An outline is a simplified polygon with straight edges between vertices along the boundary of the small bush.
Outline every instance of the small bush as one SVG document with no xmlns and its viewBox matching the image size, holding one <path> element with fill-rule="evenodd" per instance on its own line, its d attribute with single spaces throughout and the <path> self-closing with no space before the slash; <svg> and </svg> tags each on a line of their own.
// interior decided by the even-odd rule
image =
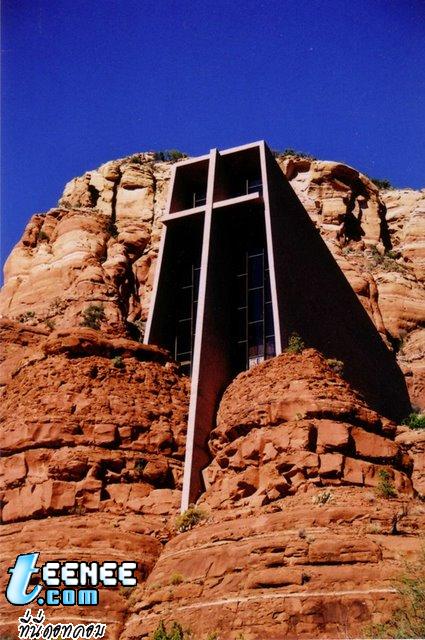
<svg viewBox="0 0 425 640">
<path fill-rule="evenodd" d="M 82 504 L 78 504 L 75 506 L 73 511 L 75 515 L 83 515 L 86 513 L 86 509 Z"/>
<path fill-rule="evenodd" d="M 135 586 L 120 586 L 119 591 L 120 595 L 126 599 L 128 599 L 131 595 L 135 588 Z"/>
<path fill-rule="evenodd" d="M 285 351 L 289 353 L 301 353 L 305 348 L 305 344 L 301 337 L 296 333 L 292 333 L 290 337 L 288 342 L 288 346 Z"/>
<path fill-rule="evenodd" d="M 50 330 L 54 330 L 55 326 L 55 320 L 51 318 L 49 318 L 45 320 L 45 324 Z"/>
<path fill-rule="evenodd" d="M 385 271 L 390 272 L 402 272 L 407 269 L 401 264 L 397 262 L 397 258 L 399 258 L 399 254 L 395 251 L 391 250 L 383 254 L 381 254 L 376 246 L 370 246 L 370 259 L 374 267 L 378 266 Z"/>
<path fill-rule="evenodd" d="M 139 154 L 134 154 L 132 155 L 128 158 L 131 163 L 136 164 L 142 164 L 142 156 L 139 152 Z"/>
<path fill-rule="evenodd" d="M 105 320 L 105 315 L 103 305 L 99 304 L 91 304 L 82 312 L 83 319 L 80 324 L 81 326 L 88 327 L 94 329 L 99 329 L 102 321 Z"/>
<path fill-rule="evenodd" d="M 313 502 L 314 504 L 318 504 L 320 505 L 325 504 L 331 501 L 333 497 L 333 495 L 331 491 L 324 491 L 320 493 L 313 497 Z"/>
<path fill-rule="evenodd" d="M 183 630 L 182 626 L 177 622 L 175 621 L 171 623 L 170 631 L 167 629 L 162 620 L 155 631 L 151 637 L 151 640 L 185 640 L 190 637 L 189 633 Z"/>
<path fill-rule="evenodd" d="M 183 581 L 184 580 L 182 575 L 180 573 L 176 572 L 175 572 L 171 575 L 170 580 L 170 584 L 175 586 L 181 584 Z"/>
<path fill-rule="evenodd" d="M 402 421 L 402 424 L 407 426 L 412 429 L 425 429 L 425 414 L 416 413 L 412 413 Z"/>
<path fill-rule="evenodd" d="M 378 496 L 388 499 L 394 498 L 398 495 L 393 482 L 390 475 L 388 471 L 382 468 L 379 472 L 379 481 L 376 490 Z"/>
<path fill-rule="evenodd" d="M 423 546 L 420 552 L 418 559 L 414 562 L 406 563 L 404 572 L 395 581 L 394 585 L 401 599 L 401 606 L 394 611 L 391 618 L 388 622 L 381 624 L 373 625 L 363 631 L 367 637 L 382 638 L 425 638 L 425 546 Z"/>
<path fill-rule="evenodd" d="M 305 159 L 313 161 L 317 159 L 310 154 L 299 151 L 292 148 L 286 148 L 283 150 L 272 150 L 273 157 L 293 157 Z"/>
<path fill-rule="evenodd" d="M 180 151 L 176 149 L 169 149 L 171 150 L 166 150 L 155 152 L 154 156 L 155 160 L 164 162 L 169 161 L 176 161 L 180 159 L 188 157 L 187 154 Z"/>
<path fill-rule="evenodd" d="M 45 241 L 49 241 L 49 237 L 46 232 L 45 232 L 42 230 L 40 230 L 37 237 L 38 237 L 38 241 L 41 242 Z"/>
<path fill-rule="evenodd" d="M 124 368 L 124 363 L 122 357 L 119 355 L 116 356 L 112 358 L 112 363 L 115 368 L 122 369 Z"/>
<path fill-rule="evenodd" d="M 179 532 L 183 532 L 187 531 L 191 529 L 203 519 L 206 517 L 206 514 L 198 507 L 192 504 L 189 508 L 177 517 L 175 523 L 176 528 Z"/>
<path fill-rule="evenodd" d="M 387 190 L 394 189 L 393 185 L 391 184 L 389 180 L 385 179 L 370 178 L 371 182 L 380 189 L 383 190 Z"/>
<path fill-rule="evenodd" d="M 18 322 L 23 323 L 25 323 L 29 321 L 30 320 L 35 318 L 35 312 L 33 311 L 29 311 L 19 314 L 18 319 L 17 317 Z"/>
<path fill-rule="evenodd" d="M 326 360 L 327 363 L 332 370 L 336 373 L 340 375 L 343 373 L 344 367 L 344 363 L 340 360 L 333 358 L 331 358 Z"/>
</svg>

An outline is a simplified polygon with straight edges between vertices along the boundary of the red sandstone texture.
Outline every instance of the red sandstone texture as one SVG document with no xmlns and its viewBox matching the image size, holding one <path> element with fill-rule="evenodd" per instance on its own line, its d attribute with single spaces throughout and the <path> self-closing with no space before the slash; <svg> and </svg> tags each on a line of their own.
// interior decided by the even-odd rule
<svg viewBox="0 0 425 640">
<path fill-rule="evenodd" d="M 420 434 L 400 429 L 369 409 L 316 351 L 306 350 L 300 354 L 284 354 L 239 375 L 225 392 L 218 412 L 217 427 L 209 439 L 213 460 L 204 472 L 207 489 L 197 502 L 207 517 L 191 531 L 177 535 L 166 546 L 144 587 L 137 589 L 122 635 L 127 640 L 149 637 L 161 619 L 178 621 L 201 639 L 216 631 L 223 640 L 234 640 L 242 633 L 246 639 L 277 638 L 357 637 L 368 623 L 385 621 L 398 601 L 391 581 L 402 565 L 403 558 L 414 556 L 420 546 L 420 536 L 425 524 L 425 507 L 417 494 L 423 489 L 424 445 Z M 380 496 L 381 471 L 385 471 L 398 495 L 390 499 Z"/>
<path fill-rule="evenodd" d="M 169 178 L 170 163 L 158 163 L 150 153 L 105 164 L 68 184 L 57 209 L 33 217 L 5 266 L 6 283 L 0 296 L 3 344 L 0 376 L 2 537 L 1 594 L 7 581 L 6 569 L 19 553 L 38 548 L 43 560 L 135 559 L 139 564 L 139 586 L 133 590 L 103 590 L 96 617 L 108 623 L 110 640 L 146 638 L 162 619 L 179 621 L 200 639 L 217 630 L 221 639 L 247 638 L 346 637 L 360 633 L 365 624 L 385 619 L 396 602 L 391 580 L 406 558 L 417 553 L 425 516 L 425 433 L 398 426 L 374 413 L 317 352 L 309 349 L 300 354 L 285 354 L 239 375 L 225 392 L 210 441 L 211 462 L 204 472 L 206 490 L 198 502 L 208 517 L 188 533 L 177 533 L 173 524 L 179 507 L 187 415 L 189 383 L 163 350 L 138 343 L 146 317 Z M 379 192 L 367 178 L 345 165 L 282 157 L 280 164 L 382 336 L 396 350 L 414 405 L 424 406 L 423 210 L 425 193 L 408 190 Z M 0 604 L 1 634 L 16 633 L 18 609 L 7 604 L 3 595 Z M 384 469 L 398 494 L 387 500 L 376 494 Z M 83 326 L 88 307 L 102 307 L 97 331 Z M 90 609 L 74 609 L 73 618 L 90 617 Z M 64 620 L 63 609 L 59 608 L 48 619 Z"/>
<path fill-rule="evenodd" d="M 187 421 L 188 379 L 179 376 L 177 367 L 162 350 L 122 338 L 108 339 L 97 331 L 79 327 L 69 330 L 59 330 L 47 336 L 39 330 L 3 321 L 8 384 L 2 388 L 0 417 L 2 526 L 1 585 L 0 618 L 8 630 L 15 631 L 19 611 L 6 602 L 4 594 L 8 566 L 13 565 L 17 553 L 35 549 L 41 551 L 40 563 L 49 560 L 136 560 L 139 564 L 138 579 L 143 580 L 154 565 L 162 548 L 161 542 L 169 537 L 168 519 L 178 513 Z M 101 594 L 101 606 L 95 615 L 108 621 L 111 638 L 116 638 L 121 631 L 130 591 L 116 589 Z M 73 616 L 91 617 L 90 608 L 73 610 Z M 57 620 L 64 619 L 64 610 L 58 608 L 53 617 Z M 17 354 L 22 356 L 16 365 Z"/>
<path fill-rule="evenodd" d="M 5 267 L 5 285 L 0 295 L 0 315 L 48 330 L 79 325 L 87 308 L 94 303 L 103 307 L 102 331 L 114 336 L 137 335 L 143 330 L 148 311 L 163 215 L 165 211 L 171 163 L 156 162 L 154 154 L 142 153 L 131 157 L 112 161 L 69 182 L 57 208 L 32 217 L 20 241 L 10 255 Z M 425 295 L 424 290 L 425 256 L 424 226 L 425 192 L 406 189 L 380 191 L 366 176 L 343 164 L 287 156 L 278 158 L 278 162 L 383 338 L 396 353 L 405 377 L 414 406 L 425 408 Z"/>
</svg>

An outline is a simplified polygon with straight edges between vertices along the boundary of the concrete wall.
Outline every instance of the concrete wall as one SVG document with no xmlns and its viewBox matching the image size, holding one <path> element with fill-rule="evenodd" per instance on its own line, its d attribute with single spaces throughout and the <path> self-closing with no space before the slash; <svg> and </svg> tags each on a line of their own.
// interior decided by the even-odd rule
<svg viewBox="0 0 425 640">
<path fill-rule="evenodd" d="M 404 377 L 396 362 L 395 357 L 387 348 L 369 317 L 289 183 L 283 175 L 269 150 L 266 149 L 267 173 L 278 301 L 282 332 L 282 342 L 284 346 L 291 332 L 297 332 L 308 345 L 316 348 L 329 358 L 336 358 L 344 362 L 344 377 L 364 395 L 370 406 L 386 416 L 397 420 L 408 413 L 410 405 Z"/>
</svg>

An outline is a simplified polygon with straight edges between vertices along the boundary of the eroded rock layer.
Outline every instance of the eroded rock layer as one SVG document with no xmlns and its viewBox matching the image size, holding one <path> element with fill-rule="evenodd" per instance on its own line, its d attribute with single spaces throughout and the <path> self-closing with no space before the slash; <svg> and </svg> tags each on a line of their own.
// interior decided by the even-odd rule
<svg viewBox="0 0 425 640">
<path fill-rule="evenodd" d="M 217 632 L 222 640 L 273 638 L 359 637 L 368 624 L 384 622 L 399 602 L 392 579 L 403 567 L 404 559 L 416 556 L 425 524 L 425 506 L 417 495 L 423 490 L 424 446 L 421 436 L 395 426 L 369 409 L 361 399 L 316 351 L 309 350 L 296 354 L 287 353 L 239 375 L 224 394 L 218 413 L 217 427 L 209 439 L 213 460 L 204 473 L 207 489 L 197 503 L 206 517 L 193 530 L 176 535 L 166 546 L 144 587 L 137 589 L 123 632 L 125 640 L 148 637 L 161 621 L 177 620 L 198 639 Z"/>
<path fill-rule="evenodd" d="M 144 153 L 109 162 L 69 182 L 57 208 L 32 217 L 21 240 L 12 252 L 5 266 L 5 285 L 0 296 L 0 312 L 3 316 L 46 329 L 77 326 L 84 321 L 84 314 L 91 305 L 101 305 L 104 312 L 100 325 L 104 333 L 137 337 L 143 330 L 148 310 L 170 173 L 170 163 L 155 161 L 155 154 Z M 413 404 L 425 408 L 425 335 L 423 327 L 425 319 L 424 264 L 425 258 L 425 192 L 406 189 L 381 191 L 364 175 L 345 164 L 285 156 L 278 158 L 278 162 L 388 346 L 396 351 L 399 363 L 404 372 Z"/>
<path fill-rule="evenodd" d="M 108 339 L 97 331 L 78 327 L 70 330 L 59 330 L 47 336 L 38 329 L 25 328 L 9 321 L 3 323 L 8 346 L 6 363 L 11 364 L 9 381 L 2 391 L 0 416 L 2 525 L 1 534 L 1 589 L 0 618 L 9 631 L 16 629 L 17 610 L 5 601 L 4 588 L 7 578 L 6 570 L 18 553 L 35 549 L 41 552 L 39 564 L 49 560 L 134 560 L 139 563 L 138 580 L 143 581 L 154 565 L 162 548 L 161 541 L 169 537 L 168 522 L 179 510 L 187 417 L 188 379 L 179 376 L 177 367 L 162 350 L 122 338 Z M 96 612 L 96 618 L 106 617 L 112 639 L 119 636 L 130 591 L 116 589 L 101 595 L 101 606 Z M 89 618 L 93 615 L 89 607 L 73 610 L 73 616 Z M 60 608 L 54 612 L 56 621 L 64 618 L 64 610 Z M 16 354 L 21 356 L 17 367 Z"/>
</svg>

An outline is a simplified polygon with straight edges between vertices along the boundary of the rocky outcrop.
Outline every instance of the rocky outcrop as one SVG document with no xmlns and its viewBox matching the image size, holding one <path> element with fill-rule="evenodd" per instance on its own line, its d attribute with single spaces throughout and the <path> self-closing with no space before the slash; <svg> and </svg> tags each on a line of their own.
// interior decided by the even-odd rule
<svg viewBox="0 0 425 640">
<path fill-rule="evenodd" d="M 69 182 L 57 208 L 32 217 L 21 240 L 12 252 L 5 266 L 5 285 L 0 296 L 0 313 L 5 317 L 45 329 L 66 328 L 85 323 L 87 311 L 94 305 L 103 309 L 98 324 L 105 334 L 137 337 L 143 331 L 148 309 L 161 228 L 161 218 L 165 209 L 171 163 L 156 161 L 156 154 L 142 153 L 124 159 L 112 161 Z M 425 347 L 423 325 L 425 319 L 424 266 L 424 222 L 425 192 L 409 190 L 379 190 L 367 177 L 352 168 L 340 163 L 285 156 L 278 158 L 278 162 L 388 346 L 396 351 L 399 363 L 404 372 L 413 404 L 424 409 L 425 371 L 422 364 Z"/>
<path fill-rule="evenodd" d="M 5 363 L 8 381 L 1 394 L 0 466 L 2 517 L 2 597 L 0 608 L 2 620 L 16 627 L 16 611 L 3 599 L 7 566 L 20 550 L 28 552 L 28 541 L 41 552 L 40 561 L 47 559 L 82 559 L 87 560 L 134 559 L 140 564 L 138 578 L 144 581 L 162 549 L 160 541 L 170 536 L 166 522 L 179 510 L 187 415 L 188 379 L 179 375 L 177 367 L 163 350 L 121 338 L 109 339 L 97 331 L 85 328 L 55 331 L 49 335 L 39 329 L 8 321 L 2 324 L 8 346 Z M 111 624 L 111 638 L 118 637 L 130 593 L 117 589 L 111 594 L 104 593 L 101 610 Z M 74 615 L 89 616 L 90 610 L 81 609 Z M 57 620 L 65 617 L 62 609 L 54 613 Z"/>
<path fill-rule="evenodd" d="M 415 556 L 420 546 L 418 534 L 425 526 L 425 507 L 415 494 L 421 490 L 423 477 L 413 464 L 422 437 L 404 428 L 397 432 L 396 426 L 369 409 L 317 352 L 309 350 L 296 354 L 287 353 L 239 375 L 224 393 L 218 414 L 217 427 L 209 439 L 213 460 L 204 473 L 207 488 L 197 504 L 206 517 L 192 530 L 176 535 L 166 546 L 144 587 L 138 589 L 126 620 L 123 639 L 147 638 L 161 621 L 177 620 L 199 639 L 215 632 L 224 640 L 233 640 L 241 634 L 247 639 L 276 638 L 358 637 L 369 623 L 385 621 L 398 602 L 392 579 L 402 568 L 404 559 Z"/>
<path fill-rule="evenodd" d="M 367 623 L 385 620 L 396 601 L 391 578 L 418 549 L 418 534 L 425 526 L 424 433 L 399 427 L 370 409 L 335 370 L 342 366 L 307 348 L 302 354 L 285 354 L 240 375 L 225 392 L 210 440 L 211 462 L 204 471 L 206 490 L 198 502 L 206 517 L 192 531 L 177 533 L 174 524 L 180 501 L 189 383 L 163 350 L 140 344 L 148 309 L 171 163 L 156 161 L 154 154 L 138 154 L 114 161 L 69 182 L 56 209 L 33 217 L 7 262 L 0 304 L 3 345 L 0 376 L 2 540 L 1 591 L 2 595 L 11 559 L 35 542 L 43 560 L 135 559 L 139 564 L 137 589 L 102 592 L 97 616 L 108 623 L 108 638 L 130 640 L 147 637 L 161 619 L 179 621 L 201 638 L 218 630 L 222 639 L 247 638 L 346 637 L 360 632 Z M 396 351 L 414 406 L 425 407 L 423 249 L 423 215 L 425 193 L 407 190 L 379 192 L 365 176 L 345 165 L 293 157 L 277 159 L 384 340 Z M 1 596 L 2 633 L 15 632 L 18 612 Z M 63 608 L 48 614 L 51 620 L 64 620 Z M 89 616 L 87 608 L 73 611 L 76 620 Z"/>
</svg>

